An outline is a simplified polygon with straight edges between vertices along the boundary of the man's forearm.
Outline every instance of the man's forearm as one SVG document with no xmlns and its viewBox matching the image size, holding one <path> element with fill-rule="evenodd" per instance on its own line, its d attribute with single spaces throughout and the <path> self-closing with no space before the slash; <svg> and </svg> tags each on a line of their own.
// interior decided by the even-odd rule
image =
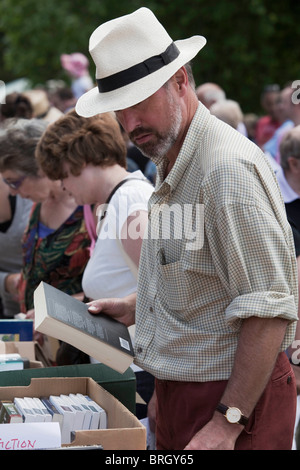
<svg viewBox="0 0 300 470">
<path fill-rule="evenodd" d="M 227 406 L 233 406 L 239 408 L 246 417 L 250 415 L 263 392 L 269 380 L 275 365 L 276 361 L 286 330 L 288 322 L 286 320 L 278 318 L 274 319 L 262 319 L 255 316 L 243 321 L 233 369 L 224 393 L 220 401 Z M 243 426 L 238 424 L 230 424 L 220 412 L 216 411 L 213 416 L 210 422 L 195 435 L 187 447 L 187 449 L 233 449 L 236 440 L 243 429 Z"/>
<path fill-rule="evenodd" d="M 270 319 L 264 319 L 256 317 L 251 317 L 243 322 L 239 341 L 232 373 L 225 391 L 222 400 L 227 406 L 237 406 L 246 416 L 250 415 L 266 386 L 271 375 L 285 334 L 288 321 L 280 318 Z"/>
</svg>

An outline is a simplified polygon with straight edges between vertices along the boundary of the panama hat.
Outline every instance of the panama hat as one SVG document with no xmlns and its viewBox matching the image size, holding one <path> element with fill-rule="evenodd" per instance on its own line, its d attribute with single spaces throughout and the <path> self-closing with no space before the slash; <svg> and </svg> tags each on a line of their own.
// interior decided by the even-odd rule
<svg viewBox="0 0 300 470">
<path fill-rule="evenodd" d="M 142 7 L 135 12 L 107 22 L 101 25 L 92 33 L 89 43 L 89 51 L 96 66 L 96 78 L 97 86 L 80 97 L 76 105 L 76 112 L 81 116 L 90 117 L 96 114 L 124 109 L 132 106 L 144 100 L 153 94 L 167 82 L 176 71 L 196 56 L 206 43 L 206 39 L 202 36 L 196 36 L 183 40 L 173 41 L 162 25 L 148 8 Z"/>
</svg>

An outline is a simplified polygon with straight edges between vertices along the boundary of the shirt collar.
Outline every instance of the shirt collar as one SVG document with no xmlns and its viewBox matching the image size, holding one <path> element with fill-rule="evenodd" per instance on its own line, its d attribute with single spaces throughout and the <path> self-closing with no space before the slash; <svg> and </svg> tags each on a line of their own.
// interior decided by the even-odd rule
<svg viewBox="0 0 300 470">
<path fill-rule="evenodd" d="M 165 158 L 160 161 L 157 165 L 157 186 L 156 184 L 157 191 L 165 185 L 168 185 L 171 191 L 175 189 L 181 180 L 193 154 L 198 147 L 205 130 L 210 114 L 206 107 L 199 102 L 199 104 L 191 123 L 184 141 L 175 163 L 168 176 L 164 179 L 164 174 L 167 163 Z"/>
</svg>

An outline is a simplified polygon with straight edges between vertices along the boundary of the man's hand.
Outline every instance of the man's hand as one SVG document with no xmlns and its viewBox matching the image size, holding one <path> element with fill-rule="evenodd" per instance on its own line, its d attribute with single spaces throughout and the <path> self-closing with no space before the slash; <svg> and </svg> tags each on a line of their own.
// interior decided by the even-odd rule
<svg viewBox="0 0 300 470">
<path fill-rule="evenodd" d="M 221 413 L 216 412 L 213 418 L 193 437 L 184 450 L 234 450 L 236 440 L 238 436 L 243 429 L 243 425 L 226 423 L 226 419 Z"/>
<path fill-rule="evenodd" d="M 90 302 L 87 304 L 89 307 L 89 312 L 93 314 L 104 313 L 123 323 L 128 327 L 135 323 L 135 315 L 136 297 L 136 293 L 135 293 L 123 298 L 115 298 L 101 299 Z"/>
</svg>

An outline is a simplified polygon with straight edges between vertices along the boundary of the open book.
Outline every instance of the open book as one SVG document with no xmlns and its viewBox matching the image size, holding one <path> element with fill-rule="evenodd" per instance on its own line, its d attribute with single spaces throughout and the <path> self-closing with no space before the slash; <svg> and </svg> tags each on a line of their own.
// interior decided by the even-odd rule
<svg viewBox="0 0 300 470">
<path fill-rule="evenodd" d="M 58 339 L 70 344 L 108 366 L 121 373 L 122 373 L 130 366 L 133 361 L 133 348 L 130 336 L 127 327 L 123 324 L 103 314 L 94 315 L 88 312 L 88 306 L 80 301 L 48 284 L 42 281 L 34 292 L 35 324 L 35 329 L 40 332 Z"/>
</svg>

